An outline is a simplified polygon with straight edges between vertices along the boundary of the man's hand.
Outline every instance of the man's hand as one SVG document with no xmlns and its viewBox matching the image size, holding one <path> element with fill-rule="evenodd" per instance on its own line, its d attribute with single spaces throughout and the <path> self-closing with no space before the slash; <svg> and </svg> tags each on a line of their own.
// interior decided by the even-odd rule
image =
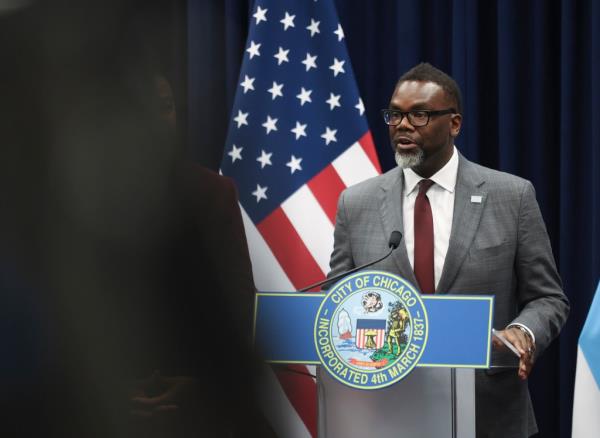
<svg viewBox="0 0 600 438">
<path fill-rule="evenodd" d="M 132 415 L 148 418 L 177 411 L 193 401 L 195 397 L 196 380 L 191 378 L 183 376 L 173 377 L 162 377 L 156 371 L 152 377 L 137 384 L 130 397 Z"/>
<path fill-rule="evenodd" d="M 511 327 L 497 332 L 506 338 L 517 350 L 519 352 L 520 358 L 518 373 L 519 378 L 526 380 L 530 373 L 533 367 L 534 361 L 535 346 L 531 337 L 522 330 L 516 327 Z M 509 350 L 498 338 L 493 337 L 492 339 L 494 348 L 500 350 Z"/>
</svg>

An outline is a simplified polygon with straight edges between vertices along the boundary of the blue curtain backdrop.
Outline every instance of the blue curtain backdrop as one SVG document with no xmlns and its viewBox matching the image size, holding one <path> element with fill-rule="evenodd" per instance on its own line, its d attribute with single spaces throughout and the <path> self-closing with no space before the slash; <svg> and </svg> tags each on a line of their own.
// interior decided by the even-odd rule
<svg viewBox="0 0 600 438">
<path fill-rule="evenodd" d="M 395 165 L 384 126 L 377 111 L 386 106 L 397 78 L 416 63 L 426 60 L 452 75 L 462 88 L 465 108 L 464 127 L 456 143 L 463 154 L 481 164 L 521 176 L 533 181 L 548 229 L 566 292 L 572 302 L 572 314 L 560 337 L 537 364 L 530 381 L 541 437 L 569 437 L 577 340 L 600 274 L 600 1 L 501 0 L 497 1 L 455 0 L 397 0 L 393 1 L 339 0 L 336 4 L 369 122 L 384 171 Z M 229 114 L 238 83 L 238 76 L 250 17 L 254 9 L 252 1 L 188 1 L 188 101 L 189 118 L 188 143 L 196 160 L 217 169 L 223 150 Z"/>
</svg>

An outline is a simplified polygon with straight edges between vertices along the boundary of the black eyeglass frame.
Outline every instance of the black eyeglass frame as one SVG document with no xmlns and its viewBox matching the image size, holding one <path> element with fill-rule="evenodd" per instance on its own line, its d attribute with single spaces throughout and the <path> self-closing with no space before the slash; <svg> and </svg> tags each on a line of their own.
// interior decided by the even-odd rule
<svg viewBox="0 0 600 438">
<path fill-rule="evenodd" d="M 381 113 L 385 123 L 390 126 L 396 126 L 400 124 L 405 117 L 407 117 L 410 124 L 415 127 L 419 127 L 426 126 L 429 122 L 432 116 L 435 116 L 449 114 L 458 114 L 454 108 L 448 108 L 441 110 L 422 110 L 402 111 L 391 109 L 382 109 Z M 411 120 L 415 113 L 427 113 L 427 121 L 423 124 L 414 124 L 412 120 Z M 400 119 L 397 124 L 393 124 L 389 123 L 385 115 L 390 113 L 400 114 Z"/>
</svg>

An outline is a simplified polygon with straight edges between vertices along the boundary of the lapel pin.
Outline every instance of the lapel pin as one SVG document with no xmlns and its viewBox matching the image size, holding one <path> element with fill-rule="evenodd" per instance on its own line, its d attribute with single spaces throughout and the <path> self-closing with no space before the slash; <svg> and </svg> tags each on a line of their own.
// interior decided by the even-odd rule
<svg viewBox="0 0 600 438">
<path fill-rule="evenodd" d="M 482 196 L 478 195 L 472 195 L 471 198 L 471 203 L 481 203 L 482 201 Z"/>
</svg>

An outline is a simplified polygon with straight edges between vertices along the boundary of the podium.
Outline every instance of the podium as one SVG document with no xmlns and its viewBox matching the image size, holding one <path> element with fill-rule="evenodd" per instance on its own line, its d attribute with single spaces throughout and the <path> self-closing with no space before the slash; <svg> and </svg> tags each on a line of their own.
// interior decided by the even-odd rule
<svg viewBox="0 0 600 438">
<path fill-rule="evenodd" d="M 493 296 L 445 295 L 420 296 L 409 283 L 395 275 L 379 271 L 366 271 L 340 281 L 327 294 L 309 293 L 259 293 L 256 298 L 254 335 L 258 346 L 267 362 L 282 364 L 312 364 L 317 365 L 318 421 L 319 436 L 330 438 L 365 437 L 395 437 L 475 438 L 475 369 L 490 369 Z M 400 307 L 404 310 L 407 329 L 401 337 L 394 332 L 400 325 L 392 325 Z M 380 275 L 387 279 L 385 283 L 393 293 L 376 285 Z M 374 305 L 373 296 L 380 296 L 381 306 Z M 390 279 L 396 279 L 402 287 L 394 286 Z M 362 302 L 365 310 L 356 305 Z"/>
<path fill-rule="evenodd" d="M 364 437 L 425 438 L 475 438 L 475 386 L 473 369 L 420 367 L 416 369 L 403 380 L 389 387 L 372 391 L 361 390 L 348 387 L 332 379 L 325 370 L 318 366 L 317 377 L 318 403 L 318 436 L 330 438 Z"/>
</svg>

